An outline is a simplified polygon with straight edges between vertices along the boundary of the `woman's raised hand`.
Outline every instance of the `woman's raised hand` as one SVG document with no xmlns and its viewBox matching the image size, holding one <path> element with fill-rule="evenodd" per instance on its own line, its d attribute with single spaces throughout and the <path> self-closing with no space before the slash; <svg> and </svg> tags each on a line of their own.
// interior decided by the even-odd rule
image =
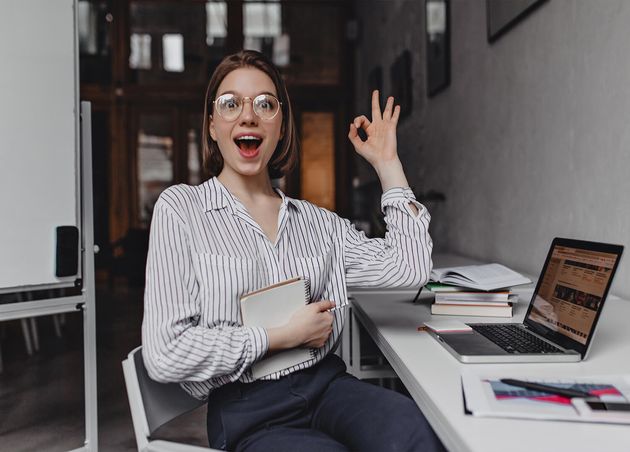
<svg viewBox="0 0 630 452">
<path fill-rule="evenodd" d="M 394 97 L 389 97 L 382 113 L 379 103 L 379 94 L 376 89 L 372 94 L 372 122 L 364 115 L 356 117 L 350 125 L 348 137 L 353 145 L 357 153 L 366 159 L 378 172 L 381 165 L 385 165 L 398 159 L 397 149 L 396 130 L 397 124 L 400 114 L 400 105 L 394 106 Z M 363 129 L 368 137 L 364 142 L 358 134 L 358 129 Z"/>
</svg>

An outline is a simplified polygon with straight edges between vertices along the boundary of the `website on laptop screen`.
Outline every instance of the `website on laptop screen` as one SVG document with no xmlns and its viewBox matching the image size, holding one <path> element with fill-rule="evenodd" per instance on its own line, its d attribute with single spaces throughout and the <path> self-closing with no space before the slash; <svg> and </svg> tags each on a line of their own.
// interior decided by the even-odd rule
<svg viewBox="0 0 630 452">
<path fill-rule="evenodd" d="M 591 330 L 609 281 L 618 256 L 615 254 L 574 248 L 563 246 L 556 246 L 553 251 L 528 318 L 533 321 L 572 339 L 582 344 L 586 344 Z"/>
</svg>

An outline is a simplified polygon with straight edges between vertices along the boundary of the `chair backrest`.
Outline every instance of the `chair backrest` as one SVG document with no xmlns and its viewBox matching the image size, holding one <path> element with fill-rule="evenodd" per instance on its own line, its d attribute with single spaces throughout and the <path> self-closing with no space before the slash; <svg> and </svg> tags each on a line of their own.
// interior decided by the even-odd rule
<svg viewBox="0 0 630 452">
<path fill-rule="evenodd" d="M 142 347 L 140 346 L 129 353 L 128 357 L 122 362 L 124 374 L 138 449 L 142 450 L 147 446 L 150 435 L 159 427 L 169 421 L 206 403 L 191 396 L 183 390 L 178 383 L 159 383 L 150 378 L 145 368 L 142 356 Z"/>
</svg>

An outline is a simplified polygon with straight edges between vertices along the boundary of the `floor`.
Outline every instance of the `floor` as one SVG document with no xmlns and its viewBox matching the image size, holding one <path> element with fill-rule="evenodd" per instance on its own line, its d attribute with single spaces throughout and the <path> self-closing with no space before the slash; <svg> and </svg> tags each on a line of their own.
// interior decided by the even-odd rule
<svg viewBox="0 0 630 452">
<path fill-rule="evenodd" d="M 83 350 L 82 314 L 66 314 L 61 337 L 56 336 L 52 317 L 37 318 L 37 329 L 41 348 L 30 357 L 26 351 L 20 320 L 0 323 L 0 336 L 4 368 L 0 376 L 0 451 L 66 451 L 81 447 L 84 441 Z M 121 367 L 121 362 L 129 351 L 140 344 L 140 332 L 142 317 L 142 287 L 128 287 L 123 281 L 112 287 L 105 284 L 97 288 L 97 317 L 98 423 L 99 451 L 135 451 L 136 445 Z M 156 437 L 200 445 L 207 445 L 204 407 L 174 421 L 157 432 Z"/>
<path fill-rule="evenodd" d="M 55 332 L 52 316 L 37 318 L 40 349 L 29 357 L 26 351 L 20 321 L 0 322 L 0 338 L 4 368 L 0 376 L 0 452 L 41 451 L 67 451 L 82 447 L 84 440 L 83 352 L 82 313 L 66 314 L 60 337 Z M 143 287 L 131 287 L 122 279 L 111 285 L 106 283 L 96 286 L 97 307 L 98 435 L 99 451 L 135 451 L 136 446 L 121 365 L 128 352 L 140 344 Z M 154 436 L 159 438 L 203 446 L 207 445 L 205 426 L 205 407 L 201 407 L 161 428 Z M 379 382 L 404 393 L 406 389 L 396 380 Z M 376 348 L 373 343 L 365 356 L 371 356 Z M 370 342 L 362 338 L 362 355 L 364 345 Z"/>
</svg>

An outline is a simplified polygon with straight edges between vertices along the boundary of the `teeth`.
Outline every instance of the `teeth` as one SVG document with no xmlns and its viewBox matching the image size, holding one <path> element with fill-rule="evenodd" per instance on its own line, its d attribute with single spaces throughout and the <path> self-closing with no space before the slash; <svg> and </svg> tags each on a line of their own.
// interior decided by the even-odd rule
<svg viewBox="0 0 630 452">
<path fill-rule="evenodd" d="M 254 136 L 241 136 L 236 139 L 238 140 L 253 140 L 260 141 L 261 139 L 261 138 Z"/>
</svg>

